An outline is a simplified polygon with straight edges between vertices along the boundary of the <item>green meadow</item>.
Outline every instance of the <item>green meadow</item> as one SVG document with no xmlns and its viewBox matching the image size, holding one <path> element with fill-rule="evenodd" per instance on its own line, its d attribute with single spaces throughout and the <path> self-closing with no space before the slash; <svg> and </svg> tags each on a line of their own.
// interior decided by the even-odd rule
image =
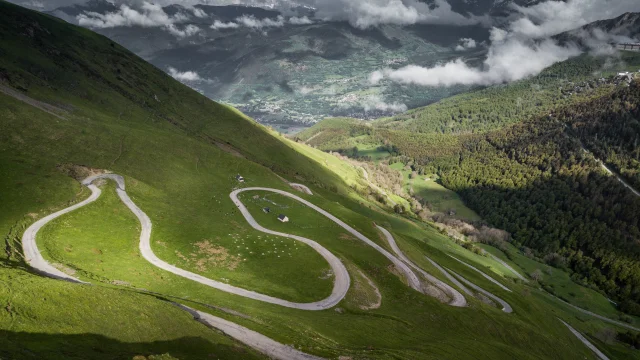
<svg viewBox="0 0 640 360">
<path fill-rule="evenodd" d="M 608 325 L 558 304 L 531 285 L 515 282 L 497 261 L 467 251 L 429 225 L 394 215 L 360 197 L 351 187 L 361 181 L 357 169 L 333 156 L 283 138 L 234 110 L 206 99 L 102 36 L 0 1 L 0 72 L 14 88 L 23 88 L 29 98 L 55 105 L 62 119 L 0 92 L 0 229 L 7 250 L 0 254 L 0 357 L 20 359 L 58 358 L 63 359 L 131 359 L 144 355 L 147 359 L 262 358 L 256 352 L 197 322 L 170 302 L 179 302 L 245 326 L 299 350 L 327 358 L 408 359 L 475 359 L 479 356 L 494 359 L 594 359 L 594 355 L 557 320 L 562 317 L 590 337 Z M 237 187 L 262 186 L 290 191 L 327 210 L 382 246 L 387 246 L 374 224 L 389 228 L 409 257 L 437 277 L 444 279 L 423 257 L 428 256 L 505 299 L 515 308 L 512 315 L 472 298 L 468 308 L 454 308 L 408 288 L 385 257 L 321 215 L 289 198 L 262 191 L 245 192 L 240 196 L 258 222 L 269 229 L 304 236 L 323 245 L 345 263 L 354 282 L 345 299 L 334 308 L 321 311 L 296 310 L 232 295 L 156 268 L 142 258 L 138 250 L 139 222 L 118 199 L 111 181 L 101 184 L 102 196 L 95 202 L 53 221 L 43 228 L 37 240 L 47 259 L 93 285 L 81 285 L 45 278 L 31 271 L 22 257 L 20 238 L 26 227 L 37 219 L 86 198 L 90 192 L 78 182 L 86 168 L 108 170 L 124 176 L 128 195 L 153 220 L 152 249 L 161 259 L 185 269 L 244 288 L 296 301 L 316 301 L 329 295 L 332 285 L 324 260 L 305 245 L 252 230 L 228 196 Z M 510 294 L 449 257 L 450 253 L 481 268 L 514 290 Z M 617 344 L 596 343 L 611 358 L 638 358 L 637 352 Z M 315 195 L 299 194 L 281 179 L 307 184 Z M 35 41 L 18 30 L 26 27 L 41 34 L 43 41 Z M 380 307 L 367 307 L 376 300 L 374 285 L 382 297 Z M 281 224 L 274 216 L 281 211 L 292 220 Z M 238 184 L 235 175 L 241 174 L 247 182 Z M 268 203 L 272 213 L 261 212 Z"/>
</svg>

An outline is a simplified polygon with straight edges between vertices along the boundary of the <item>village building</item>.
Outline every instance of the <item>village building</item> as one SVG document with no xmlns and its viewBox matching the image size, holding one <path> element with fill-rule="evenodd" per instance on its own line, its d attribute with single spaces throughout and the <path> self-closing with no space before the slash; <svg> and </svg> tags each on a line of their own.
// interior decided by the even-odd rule
<svg viewBox="0 0 640 360">
<path fill-rule="evenodd" d="M 262 209 L 264 213 L 268 213 L 270 212 L 270 208 L 269 207 L 265 207 Z"/>
<path fill-rule="evenodd" d="M 236 180 L 239 182 L 244 182 L 244 178 L 240 175 L 239 174 L 236 176 Z"/>
<path fill-rule="evenodd" d="M 282 214 L 281 213 L 278 217 L 278 220 L 284 223 L 289 222 L 289 218 L 286 216 Z"/>
</svg>

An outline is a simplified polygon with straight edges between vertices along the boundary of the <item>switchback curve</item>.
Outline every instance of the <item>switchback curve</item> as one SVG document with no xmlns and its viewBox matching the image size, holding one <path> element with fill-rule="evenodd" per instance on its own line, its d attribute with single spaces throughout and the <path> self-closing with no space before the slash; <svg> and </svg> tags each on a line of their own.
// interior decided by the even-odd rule
<svg viewBox="0 0 640 360">
<path fill-rule="evenodd" d="M 275 341 L 265 336 L 247 328 L 229 321 L 181 304 L 175 304 L 179 307 L 193 315 L 195 319 L 206 325 L 217 329 L 231 337 L 255 349 L 272 358 L 282 360 L 320 360 L 324 358 L 304 353 L 284 344 Z M 122 196 L 127 194 L 124 190 L 124 180 L 121 176 L 113 174 L 102 174 L 85 179 L 83 183 L 93 192 L 88 198 L 76 204 L 45 217 L 31 225 L 25 232 L 23 236 L 23 246 L 26 262 L 41 274 L 57 279 L 80 283 L 84 282 L 57 269 L 49 264 L 40 253 L 35 240 L 37 233 L 42 227 L 55 218 L 73 211 L 95 201 L 101 195 L 101 190 L 91 183 L 95 180 L 101 178 L 109 178 L 115 180 L 118 184 L 118 193 L 123 201 L 126 201 Z M 145 216 L 149 223 L 149 233 L 150 231 L 150 219 L 126 196 L 128 200 L 140 213 L 134 212 L 142 222 L 140 214 Z"/>
<path fill-rule="evenodd" d="M 452 298 L 448 305 L 459 307 L 463 307 L 467 305 L 466 300 L 463 295 L 451 286 L 436 278 L 416 265 L 408 259 L 400 249 L 389 231 L 379 226 L 376 227 L 382 232 L 390 246 L 397 255 L 407 264 L 420 273 L 430 282 L 450 296 Z"/>
</svg>

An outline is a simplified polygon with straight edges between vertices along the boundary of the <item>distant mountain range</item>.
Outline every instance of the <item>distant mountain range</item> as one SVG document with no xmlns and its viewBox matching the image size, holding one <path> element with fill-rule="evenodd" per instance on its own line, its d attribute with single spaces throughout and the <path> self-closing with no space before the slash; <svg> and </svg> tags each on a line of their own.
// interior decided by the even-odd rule
<svg viewBox="0 0 640 360">
<path fill-rule="evenodd" d="M 328 116 L 351 116 L 361 118 L 375 118 L 427 104 L 468 89 L 464 87 L 425 89 L 412 86 L 392 86 L 369 89 L 370 72 L 386 67 L 398 67 L 414 63 L 432 65 L 464 55 L 473 61 L 482 57 L 487 50 L 482 45 L 488 38 L 488 30 L 481 26 L 412 25 L 404 26 L 386 25 L 365 30 L 354 28 L 346 22 L 334 22 L 292 23 L 291 18 L 313 17 L 313 10 L 308 8 L 295 8 L 288 11 L 281 26 L 254 28 L 244 26 L 211 28 L 212 24 L 231 24 L 244 15 L 258 20 L 277 19 L 284 14 L 276 10 L 239 6 L 214 6 L 196 5 L 207 15 L 202 17 L 193 16 L 192 10 L 179 5 L 173 5 L 162 8 L 167 15 L 185 14 L 187 20 L 175 26 L 180 30 L 191 24 L 200 29 L 192 36 L 176 37 L 161 27 L 133 27 L 93 28 L 98 32 L 121 44 L 165 71 L 172 67 L 178 72 L 195 72 L 199 77 L 181 80 L 211 98 L 232 104 L 262 122 L 276 124 L 312 123 Z M 85 4 L 59 8 L 49 13 L 76 24 L 78 15 L 88 13 L 104 14 L 117 11 L 117 7 L 105 0 L 93 0 Z M 453 7 L 479 14 L 494 5 L 494 1 L 451 1 Z M 461 38 L 473 38 L 477 46 L 461 52 L 455 50 Z"/>
<path fill-rule="evenodd" d="M 586 25 L 580 28 L 558 35 L 557 38 L 566 41 L 573 41 L 579 43 L 583 43 L 584 34 L 600 36 L 612 43 L 619 43 L 636 42 L 640 35 L 640 13 L 626 13 L 616 18 L 598 21 Z"/>
<path fill-rule="evenodd" d="M 314 19 L 314 8 L 294 7 L 285 11 L 254 7 L 197 5 L 191 8 L 175 4 L 161 8 L 169 17 L 182 19 L 169 27 L 163 26 L 140 26 L 90 27 L 96 31 L 107 36 L 212 99 L 234 105 L 261 122 L 285 127 L 313 123 L 326 117 L 345 116 L 368 119 L 391 115 L 408 109 L 424 106 L 454 94 L 469 90 L 471 86 L 459 86 L 432 88 L 393 84 L 371 88 L 369 78 L 373 71 L 413 64 L 432 66 L 462 57 L 473 66 L 479 64 L 486 55 L 489 29 L 482 25 L 459 26 L 416 24 L 409 26 L 385 25 L 363 29 L 355 28 L 347 22 L 322 22 Z M 512 5 L 531 6 L 541 0 L 449 0 L 452 10 L 467 15 L 486 16 L 497 24 L 515 11 Z M 92 0 L 84 4 L 58 8 L 48 13 L 74 23 L 78 24 L 78 17 L 84 14 L 107 14 L 119 11 L 119 7 L 105 0 Z M 606 21 L 588 25 L 621 32 L 630 19 L 621 19 L 618 25 Z M 473 46 L 461 48 L 461 39 L 473 39 Z M 570 34 L 565 37 L 574 41 L 578 36 Z"/>
</svg>

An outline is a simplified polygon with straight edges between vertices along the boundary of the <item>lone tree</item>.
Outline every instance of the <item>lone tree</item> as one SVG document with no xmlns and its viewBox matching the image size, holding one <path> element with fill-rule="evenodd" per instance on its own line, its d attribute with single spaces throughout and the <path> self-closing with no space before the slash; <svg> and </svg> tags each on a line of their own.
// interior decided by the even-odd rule
<svg viewBox="0 0 640 360">
<path fill-rule="evenodd" d="M 541 270 L 539 269 L 537 269 L 531 273 L 530 276 L 534 281 L 541 281 L 543 277 L 543 274 Z"/>
</svg>

